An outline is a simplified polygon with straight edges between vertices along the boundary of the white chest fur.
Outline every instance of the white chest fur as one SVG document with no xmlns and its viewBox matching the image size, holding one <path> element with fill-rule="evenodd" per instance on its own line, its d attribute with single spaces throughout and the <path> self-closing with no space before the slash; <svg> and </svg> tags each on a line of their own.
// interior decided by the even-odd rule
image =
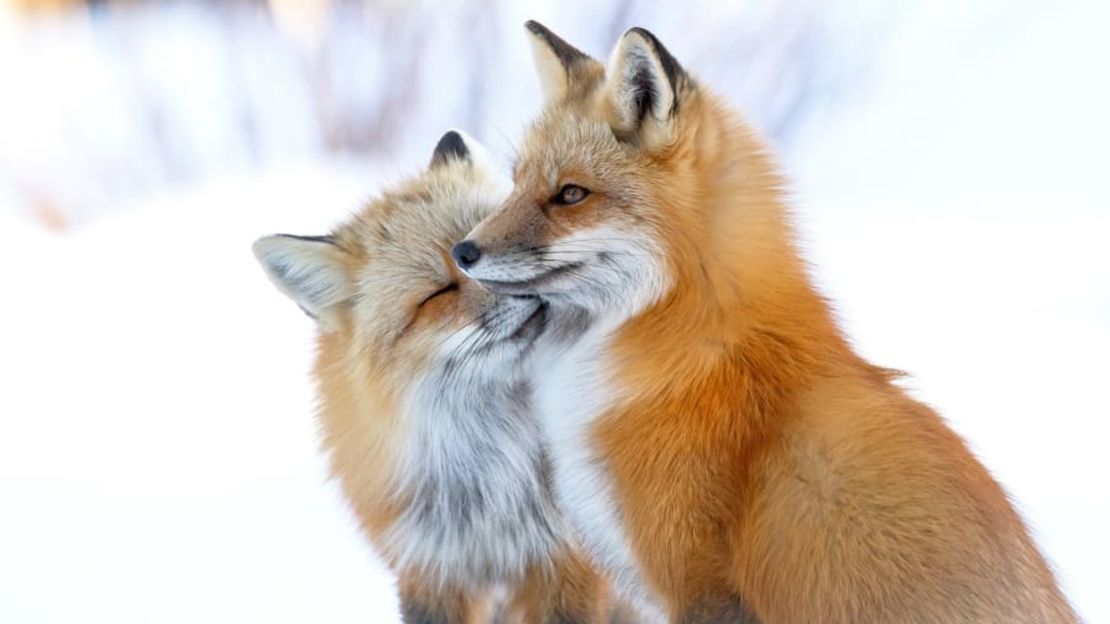
<svg viewBox="0 0 1110 624">
<path fill-rule="evenodd" d="M 412 398 L 399 485 L 403 497 L 411 501 L 386 534 L 384 548 L 404 568 L 419 571 L 427 579 L 438 579 L 444 583 L 483 586 L 518 580 L 529 564 L 546 561 L 566 534 L 546 480 L 549 466 L 539 427 L 528 406 L 526 387 L 501 384 L 473 385 L 457 378 L 448 386 L 441 379 L 423 382 Z"/>
<path fill-rule="evenodd" d="M 644 622 L 667 622 L 665 611 L 647 584 L 625 531 L 610 475 L 605 461 L 592 445 L 590 435 L 598 417 L 613 403 L 606 377 L 610 369 L 605 365 L 606 342 L 604 332 L 594 329 L 569 346 L 542 349 L 544 356 L 538 361 L 534 378 L 534 409 L 539 418 L 551 449 L 556 496 L 560 507 L 596 564 L 609 574 L 616 590 L 624 600 L 637 608 Z"/>
</svg>

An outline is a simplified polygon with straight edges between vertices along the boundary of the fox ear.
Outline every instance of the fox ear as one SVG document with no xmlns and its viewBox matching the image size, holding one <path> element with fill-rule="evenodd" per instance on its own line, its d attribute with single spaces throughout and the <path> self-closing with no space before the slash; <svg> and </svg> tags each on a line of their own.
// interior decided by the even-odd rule
<svg viewBox="0 0 1110 624">
<path fill-rule="evenodd" d="M 334 308 L 353 297 L 353 286 L 344 266 L 345 253 L 330 236 L 314 237 L 278 234 L 257 239 L 251 248 L 273 283 L 296 303 L 309 315 L 318 320 L 325 326 L 331 326 Z"/>
<path fill-rule="evenodd" d="M 637 139 L 641 145 L 649 149 L 669 143 L 673 140 L 674 121 L 680 107 L 682 98 L 692 84 L 690 78 L 674 58 L 650 31 L 637 27 L 627 31 L 619 41 L 612 55 L 607 73 L 607 95 L 613 130 L 622 139 Z"/>
<path fill-rule="evenodd" d="M 512 183 L 503 168 L 497 165 L 484 146 L 470 135 L 460 130 L 453 129 L 446 132 L 440 139 L 435 148 L 429 165 L 429 169 L 436 169 L 452 162 L 464 162 L 470 164 L 474 169 L 482 172 L 486 178 L 502 186 L 507 186 L 511 188 Z"/>
<path fill-rule="evenodd" d="M 600 79 L 604 69 L 599 62 L 569 44 L 538 22 L 530 20 L 524 24 L 532 47 L 533 59 L 538 73 L 545 102 L 563 101 L 570 94 L 580 92 Z"/>
<path fill-rule="evenodd" d="M 471 162 L 471 150 L 462 134 L 456 130 L 449 130 L 440 139 L 434 149 L 429 168 L 437 168 L 453 161 Z"/>
</svg>

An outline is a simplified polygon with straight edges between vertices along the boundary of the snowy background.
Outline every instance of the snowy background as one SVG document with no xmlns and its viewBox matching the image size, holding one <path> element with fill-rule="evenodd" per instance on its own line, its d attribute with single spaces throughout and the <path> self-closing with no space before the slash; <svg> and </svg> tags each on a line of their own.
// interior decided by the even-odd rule
<svg viewBox="0 0 1110 624">
<path fill-rule="evenodd" d="M 1101 1 L 838 1 L 538 2 L 277 1 L 100 3 L 91 11 L 72 1 L 0 0 L 0 600 L 0 622 L 396 622 L 393 581 L 361 539 L 316 450 L 308 373 L 313 327 L 267 283 L 248 250 L 254 237 L 276 231 L 321 233 L 391 178 L 421 168 L 443 129 L 466 128 L 509 161 L 513 143 L 540 102 L 521 23 L 533 17 L 600 58 L 631 24 L 653 29 L 687 68 L 743 109 L 768 138 L 791 177 L 798 220 L 815 273 L 861 351 L 879 364 L 907 370 L 912 393 L 940 409 L 1011 493 L 1084 619 L 1110 623 L 1110 450 L 1110 193 L 1106 186 L 1110 162 L 1109 4 Z"/>
</svg>

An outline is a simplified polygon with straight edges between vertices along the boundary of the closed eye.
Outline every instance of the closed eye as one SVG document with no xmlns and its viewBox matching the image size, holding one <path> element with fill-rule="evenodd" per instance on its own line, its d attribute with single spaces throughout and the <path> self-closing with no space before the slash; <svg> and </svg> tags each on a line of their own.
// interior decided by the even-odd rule
<svg viewBox="0 0 1110 624">
<path fill-rule="evenodd" d="M 452 292 L 457 291 L 460 286 L 456 283 L 450 283 L 429 295 L 423 300 L 420 303 L 418 307 L 420 307 L 439 296 Z"/>
</svg>

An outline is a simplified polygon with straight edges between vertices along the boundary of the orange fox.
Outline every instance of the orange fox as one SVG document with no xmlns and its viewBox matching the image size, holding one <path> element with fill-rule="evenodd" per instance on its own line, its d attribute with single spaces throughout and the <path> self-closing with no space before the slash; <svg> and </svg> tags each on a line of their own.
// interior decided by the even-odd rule
<svg viewBox="0 0 1110 624">
<path fill-rule="evenodd" d="M 507 589 L 511 600 L 501 613 L 510 621 L 588 623 L 604 621 L 604 584 L 578 554 L 550 494 L 548 460 L 537 423 L 530 415 L 528 386 L 521 367 L 543 325 L 546 306 L 534 297 L 495 296 L 460 273 L 451 262 L 448 250 L 504 197 L 508 188 L 478 156 L 481 147 L 451 131 L 438 144 L 428 171 L 391 189 L 325 237 L 269 236 L 255 242 L 254 252 L 277 287 L 317 320 L 320 327 L 315 375 L 321 400 L 319 419 L 331 467 L 362 526 L 398 575 L 405 623 L 463 624 L 490 621 L 493 596 Z"/>
<path fill-rule="evenodd" d="M 795 245 L 778 172 L 759 141 L 716 96 L 690 76 L 652 34 L 636 27 L 624 34 L 605 67 L 532 21 L 528 28 L 547 103 L 522 143 L 511 196 L 452 250 L 457 263 L 471 276 L 500 293 L 539 295 L 550 303 L 549 326 L 536 346 L 535 408 L 551 443 L 557 499 L 596 562 L 611 576 L 616 590 L 640 607 L 643 621 L 800 623 L 823 622 L 1073 622 L 1077 620 L 1005 493 L 938 415 L 893 384 L 893 372 L 874 366 L 853 352 L 809 278 Z"/>
</svg>

